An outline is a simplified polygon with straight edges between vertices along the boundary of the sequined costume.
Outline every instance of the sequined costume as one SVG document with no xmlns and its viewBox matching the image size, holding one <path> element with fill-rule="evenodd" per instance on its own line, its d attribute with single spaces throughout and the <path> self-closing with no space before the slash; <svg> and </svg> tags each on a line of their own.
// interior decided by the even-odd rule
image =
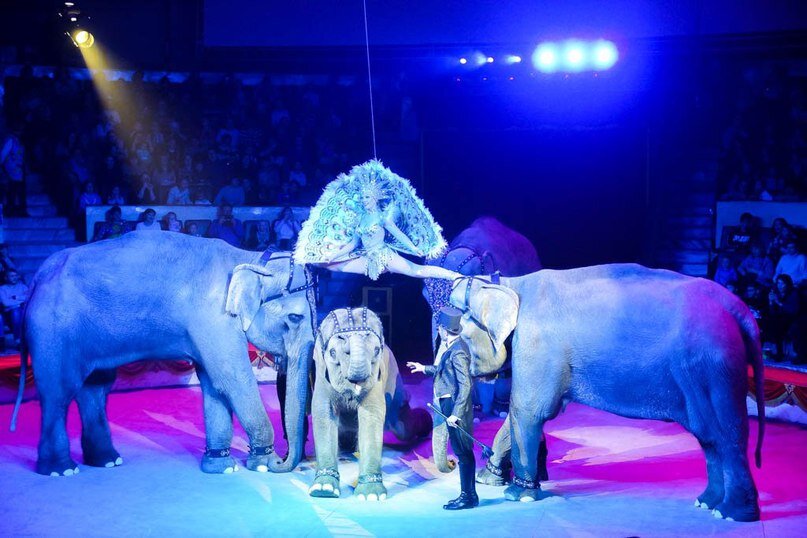
<svg viewBox="0 0 807 538">
<path fill-rule="evenodd" d="M 383 225 L 384 220 L 391 220 L 427 258 L 434 258 L 442 253 L 446 245 L 441 233 L 441 229 L 407 180 L 393 173 L 378 160 L 373 160 L 352 168 L 349 174 L 341 174 L 327 186 L 302 227 L 294 253 L 295 261 L 301 264 L 313 264 L 338 262 L 362 257 L 367 260 L 366 274 L 374 280 L 385 271 L 395 251 L 418 254 L 387 233 Z M 362 226 L 362 217 L 368 214 L 362 202 L 362 195 L 368 191 L 380 193 L 379 207 L 382 223 L 374 222 Z M 333 255 L 346 245 L 352 242 L 357 235 L 359 240 L 359 247 L 342 258 L 334 259 Z"/>
</svg>

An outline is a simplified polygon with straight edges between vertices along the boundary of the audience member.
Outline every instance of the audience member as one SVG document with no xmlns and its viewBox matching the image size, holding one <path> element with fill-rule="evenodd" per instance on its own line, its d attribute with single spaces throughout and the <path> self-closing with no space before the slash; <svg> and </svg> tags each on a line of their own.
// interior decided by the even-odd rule
<svg viewBox="0 0 807 538">
<path fill-rule="evenodd" d="M 143 212 L 142 221 L 136 225 L 136 230 L 139 231 L 143 230 L 148 231 L 162 231 L 162 228 L 159 222 L 156 221 L 156 210 L 149 208 Z"/>
<path fill-rule="evenodd" d="M 769 310 L 767 320 L 764 325 L 763 340 L 776 344 L 775 360 L 782 360 L 784 356 L 783 344 L 787 333 L 791 326 L 796 320 L 799 310 L 799 293 L 794 287 L 792 279 L 786 274 L 779 274 L 774 280 L 774 286 L 769 295 Z"/>
<path fill-rule="evenodd" d="M 792 227 L 783 220 L 785 219 L 775 219 L 773 228 L 774 236 L 768 246 L 768 255 L 776 264 L 785 252 L 788 243 L 796 239 L 796 235 Z M 777 221 L 783 222 L 777 227 Z"/>
<path fill-rule="evenodd" d="M 207 232 L 207 237 L 215 238 L 219 238 L 232 245 L 238 247 L 242 245 L 244 236 L 243 227 L 241 221 L 233 217 L 233 206 L 226 204 L 222 204 L 218 210 L 218 217 L 210 225 Z"/>
<path fill-rule="evenodd" d="M 201 237 L 202 235 L 199 229 L 198 223 L 192 222 L 186 223 L 184 233 L 190 236 Z"/>
<path fill-rule="evenodd" d="M 233 177 L 228 185 L 221 188 L 221 189 L 214 199 L 214 205 L 220 206 L 224 205 L 237 206 L 243 206 L 245 202 L 245 193 L 240 180 L 238 177 Z"/>
<path fill-rule="evenodd" d="M 143 173 L 140 177 L 140 188 L 137 194 L 137 201 L 144 204 L 149 203 L 155 203 L 157 199 L 155 192 L 153 183 L 149 174 Z"/>
<path fill-rule="evenodd" d="M 79 209 L 83 212 L 87 207 L 91 206 L 102 205 L 102 200 L 99 194 L 95 190 L 94 185 L 91 181 L 87 181 L 84 186 L 83 192 L 79 199 Z"/>
<path fill-rule="evenodd" d="M 129 231 L 128 225 L 122 218 L 122 209 L 118 206 L 113 206 L 105 212 L 105 221 L 100 224 L 97 231 L 91 241 L 97 241 L 119 237 Z"/>
<path fill-rule="evenodd" d="M 751 253 L 745 257 L 738 267 L 737 272 L 746 283 L 757 283 L 764 286 L 769 287 L 771 283 L 774 272 L 774 268 L 773 264 L 769 258 L 763 254 L 763 250 L 761 245 L 754 243 L 751 247 Z"/>
<path fill-rule="evenodd" d="M 3 133 L 3 121 L 0 125 L 0 186 L 2 197 L 0 201 L 4 207 L 4 213 L 9 216 L 25 216 L 26 199 L 25 186 L 25 152 L 23 144 L 20 138 L 18 129 Z"/>
<path fill-rule="evenodd" d="M 292 207 L 284 207 L 279 216 L 272 224 L 272 229 L 276 237 L 276 240 L 279 250 L 288 251 L 293 248 L 301 228 L 300 222 L 296 220 Z"/>
<path fill-rule="evenodd" d="M 168 192 L 167 205 L 192 205 L 189 178 L 184 177 L 180 180 L 180 184 L 172 187 Z"/>
<path fill-rule="evenodd" d="M 795 286 L 800 286 L 807 276 L 807 256 L 799 252 L 799 250 L 795 240 L 790 240 L 785 247 L 785 252 L 780 258 L 776 266 L 774 274 L 777 277 L 784 274 L 789 276 Z"/>
<path fill-rule="evenodd" d="M 162 228 L 164 231 L 178 232 L 178 233 L 182 231 L 182 225 L 181 221 L 179 221 L 175 212 L 169 212 L 163 217 Z"/>
<path fill-rule="evenodd" d="M 256 226 L 252 230 L 249 238 L 246 244 L 246 248 L 253 250 L 264 251 L 270 248 L 273 244 L 270 226 L 268 221 L 261 220 L 257 222 Z"/>
<path fill-rule="evenodd" d="M 122 195 L 120 186 L 114 184 L 107 199 L 107 205 L 116 205 L 120 206 L 123 205 L 127 205 L 124 196 Z"/>
<path fill-rule="evenodd" d="M 748 212 L 741 214 L 740 221 L 740 225 L 729 234 L 725 247 L 727 251 L 745 254 L 749 253 L 751 245 L 755 239 L 754 220 L 754 216 Z"/>
<path fill-rule="evenodd" d="M 734 286 L 736 285 L 738 278 L 737 272 L 734 267 L 731 258 L 728 256 L 721 256 L 719 260 L 717 269 L 713 278 L 714 281 L 725 287 Z"/>
<path fill-rule="evenodd" d="M 29 293 L 29 288 L 21 280 L 19 273 L 15 269 L 6 271 L 4 284 L 0 286 L 0 302 L 3 308 L 3 316 L 5 321 L 9 326 L 12 332 L 14 340 L 14 346 L 18 348 L 20 343 L 22 324 L 23 310 L 23 306 L 28 299 Z M 3 338 L 0 344 L 5 348 L 5 339 Z"/>
</svg>

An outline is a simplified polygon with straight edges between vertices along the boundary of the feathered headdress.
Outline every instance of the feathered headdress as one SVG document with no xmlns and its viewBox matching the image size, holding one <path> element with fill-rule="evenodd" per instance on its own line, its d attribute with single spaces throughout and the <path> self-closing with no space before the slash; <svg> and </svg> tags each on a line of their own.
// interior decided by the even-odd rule
<svg viewBox="0 0 807 538">
<path fill-rule="evenodd" d="M 378 200 L 386 202 L 385 212 L 396 224 L 429 259 L 440 255 L 446 246 L 441 227 L 436 223 L 431 214 L 408 181 L 394 173 L 377 160 L 372 160 L 352 168 L 349 174 L 341 174 L 327 185 L 302 227 L 294 254 L 297 263 L 320 263 L 330 259 L 329 255 L 353 240 L 356 229 L 365 211 L 362 201 L 363 194 L 369 193 Z M 407 247 L 388 235 L 386 241 L 391 248 L 413 254 Z"/>
</svg>

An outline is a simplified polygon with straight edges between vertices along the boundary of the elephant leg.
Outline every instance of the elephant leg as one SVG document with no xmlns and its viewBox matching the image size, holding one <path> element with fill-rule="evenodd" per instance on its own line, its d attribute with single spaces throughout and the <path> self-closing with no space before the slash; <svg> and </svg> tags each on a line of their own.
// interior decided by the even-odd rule
<svg viewBox="0 0 807 538">
<path fill-rule="evenodd" d="M 537 478 L 537 461 L 540 442 L 542 434 L 543 420 L 533 413 L 520 414 L 514 411 L 511 415 L 511 460 L 513 468 L 513 482 L 505 489 L 505 499 L 512 500 L 530 502 L 537 500 L 540 488 Z"/>
<path fill-rule="evenodd" d="M 701 508 L 712 510 L 721 502 L 724 497 L 724 484 L 723 471 L 719 454 L 713 442 L 703 440 L 698 438 L 700 445 L 703 449 L 706 461 L 707 471 L 707 486 L 703 493 L 697 497 L 695 505 Z"/>
<path fill-rule="evenodd" d="M 758 493 L 751 474 L 747 455 L 748 423 L 745 400 L 747 387 L 744 363 L 742 370 L 738 370 L 736 379 L 722 378 L 718 386 L 713 386 L 710 396 L 714 412 L 711 419 L 717 423 L 718 431 L 716 436 L 715 445 L 723 472 L 724 496 L 714 509 L 714 516 L 738 521 L 756 521 L 761 517 L 758 502 Z"/>
<path fill-rule="evenodd" d="M 316 497 L 327 497 L 338 498 L 340 494 L 340 486 L 338 468 L 338 417 L 330 400 L 328 391 L 320 385 L 326 381 L 318 377 L 315 386 L 312 402 L 312 415 L 317 466 L 317 470 L 314 482 L 309 489 L 309 495 Z"/>
<path fill-rule="evenodd" d="M 383 439 L 383 430 L 385 414 L 385 400 L 382 383 L 378 383 L 365 398 L 358 408 L 358 415 L 359 427 L 358 434 L 360 455 L 358 484 L 353 492 L 359 500 L 385 500 L 388 492 L 382 482 L 381 463 Z"/>
<path fill-rule="evenodd" d="M 266 411 L 261 400 L 256 380 L 245 351 L 239 344 L 230 349 L 214 349 L 204 354 L 200 362 L 209 377 L 214 391 L 220 393 L 229 403 L 249 438 L 250 450 L 246 465 L 249 470 L 257 471 L 264 466 L 279 465 L 280 459 L 274 451 L 274 433 Z M 214 406 L 220 415 L 225 414 L 220 406 Z M 235 357 L 226 361 L 226 357 Z"/>
<path fill-rule="evenodd" d="M 478 483 L 496 486 L 503 486 L 510 482 L 510 476 L 512 469 L 510 462 L 511 454 L 511 422 L 509 413 L 495 436 L 493 444 L 493 454 L 488 460 L 486 466 L 479 471 L 476 476 L 476 480 Z"/>
<path fill-rule="evenodd" d="M 96 370 L 85 380 L 84 384 L 77 394 L 76 399 L 82 423 L 82 429 L 81 444 L 85 463 L 90 466 L 111 468 L 122 464 L 122 459 L 119 453 L 113 447 L 106 409 L 108 395 L 116 376 L 116 369 Z"/>
<path fill-rule="evenodd" d="M 58 344 L 43 346 L 49 349 L 38 353 L 33 348 L 32 355 L 37 359 L 32 361 L 37 388 L 40 400 L 41 416 L 41 429 L 36 473 L 53 476 L 69 476 L 79 472 L 78 464 L 71 459 L 68 435 L 66 429 L 66 418 L 69 405 L 81 387 L 82 380 L 77 368 L 67 365 L 76 363 L 65 359 L 61 354 L 65 346 Z"/>
<path fill-rule="evenodd" d="M 206 370 L 198 365 L 196 369 L 202 390 L 203 398 L 206 439 L 205 453 L 202 458 L 201 469 L 204 473 L 218 474 L 235 472 L 238 468 L 236 461 L 230 454 L 233 431 L 232 418 L 232 411 L 227 400 L 214 387 Z M 255 469 L 260 472 L 267 472 L 269 468 L 265 467 Z"/>
</svg>

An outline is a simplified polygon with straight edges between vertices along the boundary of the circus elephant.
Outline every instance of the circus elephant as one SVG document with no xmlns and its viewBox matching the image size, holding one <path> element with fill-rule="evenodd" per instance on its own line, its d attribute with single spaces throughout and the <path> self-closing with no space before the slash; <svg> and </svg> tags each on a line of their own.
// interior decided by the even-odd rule
<svg viewBox="0 0 807 538">
<path fill-rule="evenodd" d="M 527 237 L 506 226 L 497 219 L 490 216 L 483 216 L 474 220 L 469 227 L 460 232 L 449 244 L 447 249 L 441 257 L 430 260 L 430 264 L 437 265 L 467 275 L 491 274 L 498 271 L 502 276 L 520 276 L 540 270 L 542 266 L 535 248 Z M 451 283 L 438 279 L 425 279 L 423 293 L 433 312 L 432 341 L 436 338 L 437 333 L 434 315 L 440 308 L 448 303 Z"/>
<path fill-rule="evenodd" d="M 310 360 L 313 349 L 313 280 L 304 268 L 293 264 L 290 254 L 263 254 L 237 249 L 220 240 L 165 233 L 134 232 L 118 238 L 65 250 L 51 256 L 36 274 L 25 316 L 24 358 L 30 350 L 41 407 L 41 434 L 36 472 L 47 475 L 73 475 L 79 470 L 71 458 L 65 422 L 69 402 L 77 400 L 82 426 L 81 444 L 85 464 L 111 468 L 123 462 L 112 442 L 105 404 L 118 366 L 142 359 L 188 359 L 195 363 L 203 395 L 207 447 L 200 466 L 205 473 L 223 473 L 238 470 L 229 450 L 233 432 L 232 416 L 234 412 L 249 437 L 250 452 L 245 465 L 250 470 L 283 472 L 295 468 L 303 454 L 302 435 Z M 286 362 L 288 374 L 286 420 L 290 426 L 288 455 L 284 462 L 273 450 L 274 434 L 260 396 L 247 353 L 247 341 Z"/>
<path fill-rule="evenodd" d="M 510 412 L 514 481 L 505 491 L 506 499 L 527 501 L 537 499 L 540 487 L 536 477 L 536 455 L 544 423 L 557 415 L 568 400 L 624 416 L 677 422 L 696 437 L 705 454 L 708 479 L 706 490 L 697 498 L 696 505 L 713 511 L 715 516 L 741 521 L 759 520 L 758 496 L 746 456 L 749 429 L 746 404 L 748 366 L 752 366 L 760 420 L 755 463 L 761 465 L 761 446 L 764 430 L 764 407 L 762 401 L 762 369 L 759 331 L 752 314 L 740 299 L 714 282 L 632 264 L 615 264 L 560 271 L 544 270 L 518 278 L 502 278 L 501 286 L 467 278 L 457 285 L 450 296 L 451 304 L 466 311 L 463 320 L 463 335 L 472 351 L 471 375 L 486 375 L 503 367 L 507 354 L 503 343 L 512 334 L 512 360 L 513 382 Z"/>
<path fill-rule="evenodd" d="M 466 275 L 490 274 L 498 271 L 503 276 L 520 276 L 540 270 L 542 266 L 535 248 L 529 239 L 490 216 L 483 216 L 476 219 L 450 242 L 449 247 L 442 256 L 430 262 Z M 510 471 L 507 464 L 510 452 L 509 421 L 508 417 L 494 439 L 493 453 L 486 468 L 481 469 L 478 474 L 478 481 L 490 485 L 503 485 L 507 482 Z M 434 314 L 448 302 L 451 286 L 450 282 L 437 279 L 426 279 L 423 293 L 432 310 L 432 342 L 437 334 Z M 495 381 L 496 400 L 509 401 L 510 384 L 509 371 L 504 371 Z M 539 466 L 542 476 L 546 476 L 546 444 L 542 441 Z M 440 425 L 436 430 L 438 438 L 435 445 L 444 448 L 443 436 L 447 441 L 447 431 Z M 440 469 L 447 473 L 451 470 L 451 466 Z M 486 385 L 475 384 L 479 388 Z"/>
<path fill-rule="evenodd" d="M 360 474 L 354 493 L 362 500 L 380 500 L 387 497 L 381 474 L 381 454 L 385 424 L 402 440 L 409 440 L 426 434 L 431 429 L 428 413 L 420 409 L 410 410 L 403 389 L 395 359 L 388 347 L 384 344 L 382 324 L 377 315 L 365 308 L 345 308 L 332 311 L 324 318 L 317 335 L 314 354 L 316 377 L 312 407 L 312 414 L 318 471 L 309 492 L 313 497 L 340 497 L 340 487 L 337 458 L 340 445 L 347 443 L 351 451 L 357 446 L 360 454 Z"/>
</svg>

